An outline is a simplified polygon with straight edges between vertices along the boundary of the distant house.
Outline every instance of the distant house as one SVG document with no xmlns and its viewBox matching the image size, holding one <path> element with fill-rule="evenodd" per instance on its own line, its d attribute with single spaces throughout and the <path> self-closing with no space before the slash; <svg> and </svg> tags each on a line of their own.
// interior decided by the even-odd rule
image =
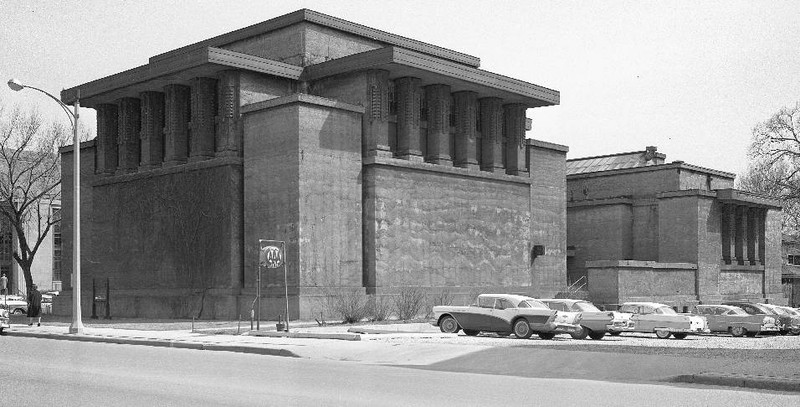
<svg viewBox="0 0 800 407">
<path fill-rule="evenodd" d="M 652 300 L 667 303 L 681 309 L 699 303 L 717 303 L 724 300 L 744 298 L 777 303 L 787 303 L 781 285 L 781 209 L 780 202 L 734 189 L 734 174 L 688 164 L 681 161 L 666 163 L 664 154 L 658 153 L 655 147 L 649 147 L 644 151 L 567 160 L 567 267 L 568 283 L 576 290 L 581 287 L 593 301 L 603 304 L 614 304 L 635 300 Z"/>
<path fill-rule="evenodd" d="M 789 305 L 793 307 L 800 307 L 800 237 L 784 234 L 782 241 L 782 252 L 783 256 L 782 275 L 782 285 L 785 295 L 789 302 Z"/>
</svg>

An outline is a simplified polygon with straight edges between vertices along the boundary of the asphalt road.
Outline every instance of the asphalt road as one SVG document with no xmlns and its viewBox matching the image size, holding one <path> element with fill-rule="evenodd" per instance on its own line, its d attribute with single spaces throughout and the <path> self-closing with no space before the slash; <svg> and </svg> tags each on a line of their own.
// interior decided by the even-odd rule
<svg viewBox="0 0 800 407">
<path fill-rule="evenodd" d="M 459 373 L 457 364 L 447 366 L 450 372 L 342 362 L 180 349 L 65 341 L 5 336 L 0 338 L 0 359 L 2 366 L 0 381 L 0 399 L 3 405 L 98 406 L 158 406 L 349 405 L 429 405 L 545 405 L 554 406 L 592 403 L 605 406 L 659 405 L 745 406 L 794 405 L 800 402 L 800 396 L 792 394 L 666 385 L 615 383 L 587 380 L 531 378 L 496 374 Z M 521 349 L 507 348 L 512 353 Z"/>
</svg>

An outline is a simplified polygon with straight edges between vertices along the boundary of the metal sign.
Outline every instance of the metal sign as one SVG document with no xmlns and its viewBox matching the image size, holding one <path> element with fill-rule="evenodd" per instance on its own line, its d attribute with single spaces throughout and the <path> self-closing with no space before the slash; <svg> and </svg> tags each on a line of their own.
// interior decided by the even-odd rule
<svg viewBox="0 0 800 407">
<path fill-rule="evenodd" d="M 285 245 L 283 241 L 267 240 L 260 239 L 259 264 L 264 267 L 272 269 L 279 268 L 284 265 L 285 253 Z"/>
</svg>

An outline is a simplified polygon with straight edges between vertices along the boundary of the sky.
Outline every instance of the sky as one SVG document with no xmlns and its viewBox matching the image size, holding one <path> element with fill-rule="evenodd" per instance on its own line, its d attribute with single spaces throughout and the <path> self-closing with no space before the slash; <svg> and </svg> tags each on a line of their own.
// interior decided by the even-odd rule
<svg viewBox="0 0 800 407">
<path fill-rule="evenodd" d="M 528 137 L 569 146 L 568 159 L 642 150 L 652 144 L 671 161 L 681 160 L 691 164 L 739 174 L 745 170 L 753 126 L 768 119 L 781 108 L 800 102 L 800 9 L 794 1 L 608 1 L 602 2 L 538 1 L 261 1 L 0 1 L 0 80 L 14 78 L 52 93 L 147 63 L 151 56 L 304 8 L 479 57 L 482 69 L 560 91 L 561 105 L 527 110 L 534 125 Z M 56 103 L 35 91 L 14 92 L 2 85 L 0 103 L 38 109 L 47 119 L 68 121 Z M 94 109 L 82 109 L 81 122 L 95 129 Z"/>
</svg>

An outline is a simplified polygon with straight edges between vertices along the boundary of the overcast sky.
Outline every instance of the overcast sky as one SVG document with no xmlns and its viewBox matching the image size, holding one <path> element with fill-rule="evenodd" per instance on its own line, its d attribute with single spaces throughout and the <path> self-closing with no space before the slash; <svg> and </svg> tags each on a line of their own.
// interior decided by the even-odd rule
<svg viewBox="0 0 800 407">
<path fill-rule="evenodd" d="M 642 150 L 652 144 L 671 161 L 677 160 L 739 174 L 745 169 L 752 126 L 769 118 L 777 109 L 800 101 L 800 8 L 795 1 L 657 1 L 562 2 L 524 1 L 274 1 L 105 1 L 1 1 L 0 11 L 0 79 L 16 78 L 52 93 L 147 63 L 151 56 L 300 9 L 307 8 L 361 24 L 479 57 L 482 69 L 561 91 L 561 105 L 527 110 L 534 126 L 528 137 L 570 146 L 569 158 Z M 68 120 L 55 104 L 36 92 L 14 92 L 2 85 L 0 99 L 4 104 L 37 105 L 42 113 L 55 120 Z M 94 129 L 94 110 L 84 108 L 82 119 Z"/>
</svg>

